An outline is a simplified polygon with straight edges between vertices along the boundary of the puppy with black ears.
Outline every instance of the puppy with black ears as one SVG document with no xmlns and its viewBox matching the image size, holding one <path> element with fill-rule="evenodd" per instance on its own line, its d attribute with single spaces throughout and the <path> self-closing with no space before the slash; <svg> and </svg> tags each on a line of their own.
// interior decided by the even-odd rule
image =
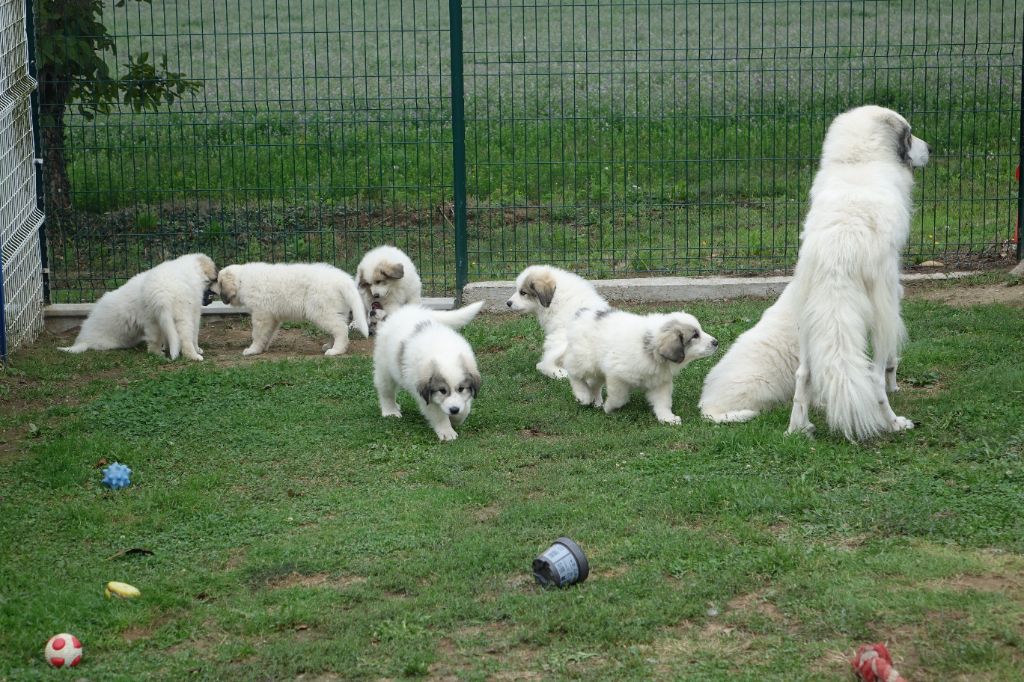
<svg viewBox="0 0 1024 682">
<path fill-rule="evenodd" d="M 575 274 L 552 266 L 534 265 L 523 270 L 516 279 L 516 291 L 505 303 L 511 310 L 535 313 L 545 335 L 542 357 L 535 368 L 546 376 L 557 379 L 565 378 L 567 374 L 563 361 L 568 345 L 567 331 L 578 312 L 584 308 L 594 311 L 609 310 L 610 306 L 589 282 Z"/>
<path fill-rule="evenodd" d="M 393 246 L 385 245 L 373 249 L 366 253 L 358 265 L 356 271 L 356 282 L 363 299 L 368 318 L 369 334 L 375 334 L 377 328 L 388 316 L 404 305 L 420 303 L 422 285 L 415 266 L 410 258 L 401 250 Z"/>
<path fill-rule="evenodd" d="M 683 367 L 693 361 L 713 354 L 717 350 L 718 340 L 703 331 L 697 318 L 684 312 L 642 315 L 612 310 L 584 310 L 579 313 L 569 329 L 565 365 L 574 395 L 580 403 L 604 408 L 607 414 L 625 405 L 635 389 L 644 390 L 655 415 L 661 423 L 680 424 L 682 419 L 672 412 L 673 380 Z M 602 401 L 601 386 L 607 386 L 607 398 Z"/>
<path fill-rule="evenodd" d="M 388 317 L 388 322 L 380 327 L 374 350 L 374 382 L 378 395 L 382 417 L 402 417 L 396 398 L 398 388 L 404 389 L 413 395 L 421 412 L 442 442 L 457 439 L 454 427 L 462 424 L 469 415 L 473 401 L 479 391 L 481 379 L 473 351 L 468 342 L 456 331 L 470 322 L 484 305 L 481 301 L 454 311 L 437 311 L 414 305 L 402 307 Z"/>
</svg>

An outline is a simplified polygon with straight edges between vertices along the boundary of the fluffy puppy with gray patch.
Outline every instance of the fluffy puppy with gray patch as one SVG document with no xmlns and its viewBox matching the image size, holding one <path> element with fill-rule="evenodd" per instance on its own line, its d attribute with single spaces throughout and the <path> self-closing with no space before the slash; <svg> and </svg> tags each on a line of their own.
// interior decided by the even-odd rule
<svg viewBox="0 0 1024 682">
<path fill-rule="evenodd" d="M 575 398 L 584 405 L 602 406 L 601 386 L 607 386 L 607 397 L 603 402 L 604 412 L 609 413 L 628 403 L 632 391 L 639 389 L 644 391 L 656 417 L 661 423 L 680 424 L 682 419 L 672 412 L 673 380 L 680 370 L 692 361 L 709 356 L 717 350 L 718 342 L 714 337 L 704 332 L 696 318 L 684 312 L 642 315 L 605 309 L 581 311 L 569 329 L 569 343 L 564 361 Z"/>
<path fill-rule="evenodd" d="M 220 272 L 215 289 L 225 304 L 250 308 L 252 325 L 252 344 L 243 351 L 244 356 L 259 354 L 267 350 L 282 321 L 309 321 L 333 336 L 332 343 L 324 345 L 325 356 L 342 355 L 347 350 L 350 321 L 364 337 L 368 336 L 366 312 L 352 277 L 343 271 L 330 265 L 321 263 L 271 264 L 259 262 L 226 266 Z"/>
<path fill-rule="evenodd" d="M 203 361 L 202 350 L 198 344 L 201 310 L 211 287 L 218 277 L 214 262 L 206 254 L 194 253 L 169 260 L 134 276 L 116 290 L 103 294 L 83 324 L 74 344 L 60 349 L 74 354 L 90 350 L 105 350 L 130 348 L 145 340 L 149 352 L 175 359 L 180 355 L 196 361 Z"/>
<path fill-rule="evenodd" d="M 435 311 L 419 306 L 404 306 L 389 316 L 387 323 L 380 327 L 374 350 L 374 380 L 382 415 L 386 417 L 401 417 L 401 411 L 396 399 L 398 388 L 404 389 L 414 396 L 420 411 L 442 442 L 458 438 L 454 426 L 460 426 L 468 416 L 481 384 L 481 379 L 473 351 L 469 344 L 457 331 L 472 320 L 483 305 L 482 301 L 454 311 Z"/>
<path fill-rule="evenodd" d="M 550 378 L 561 379 L 568 375 L 563 362 L 568 345 L 568 330 L 578 312 L 584 308 L 594 311 L 610 310 L 610 306 L 589 282 L 575 274 L 552 266 L 534 265 L 523 270 L 516 279 L 516 290 L 506 303 L 511 310 L 535 313 L 545 335 L 542 357 L 536 366 L 537 370 Z"/>
<path fill-rule="evenodd" d="M 390 245 L 385 245 L 373 249 L 366 253 L 358 265 L 356 271 L 356 279 L 368 316 L 369 331 L 373 334 L 386 317 L 404 305 L 420 303 L 422 285 L 415 266 L 411 260 L 402 250 Z"/>
</svg>

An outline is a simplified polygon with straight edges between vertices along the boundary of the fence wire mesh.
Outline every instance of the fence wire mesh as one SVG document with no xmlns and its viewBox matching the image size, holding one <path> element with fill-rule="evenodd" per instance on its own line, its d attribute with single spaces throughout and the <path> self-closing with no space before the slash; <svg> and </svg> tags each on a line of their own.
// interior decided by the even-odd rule
<svg viewBox="0 0 1024 682">
<path fill-rule="evenodd" d="M 1 0 L 0 5 L 0 306 L 0 364 L 6 364 L 8 353 L 23 343 L 31 340 L 42 328 L 43 288 L 39 233 L 43 215 L 37 210 L 35 157 L 31 120 L 30 97 L 36 82 L 29 76 L 25 6 L 23 0 Z"/>
<path fill-rule="evenodd" d="M 70 112 L 64 133 L 73 211 L 49 225 L 53 298 L 62 301 L 88 301 L 164 258 L 193 250 L 205 250 L 220 264 L 250 260 L 325 260 L 351 270 L 367 247 L 395 242 L 416 260 L 430 294 L 456 290 L 452 127 L 466 126 L 468 279 L 509 278 L 529 262 L 554 262 L 592 277 L 789 270 L 795 261 L 799 230 L 825 127 L 835 113 L 866 102 L 899 109 L 934 149 L 932 163 L 919 174 L 909 264 L 934 259 L 963 267 L 1010 253 L 1016 207 L 1024 21 L 1018 0 L 864 2 L 825 0 L 782 2 L 607 0 L 453 0 L 463 25 L 463 50 L 451 55 L 447 0 L 186 2 L 105 4 L 103 18 L 120 56 L 149 53 L 203 86 L 197 94 L 154 112 L 137 113 L 122 105 L 91 120 Z M 465 121 L 453 121 L 450 83 L 453 63 L 463 64 Z M 47 39 L 70 41 L 68 32 Z"/>
</svg>

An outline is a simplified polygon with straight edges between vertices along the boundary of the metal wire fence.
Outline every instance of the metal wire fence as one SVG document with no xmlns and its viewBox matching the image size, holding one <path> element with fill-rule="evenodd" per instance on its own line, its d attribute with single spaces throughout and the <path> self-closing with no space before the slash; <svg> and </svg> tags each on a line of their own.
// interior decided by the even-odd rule
<svg viewBox="0 0 1024 682">
<path fill-rule="evenodd" d="M 43 291 L 39 231 L 43 216 L 37 207 L 35 158 L 30 99 L 36 83 L 29 73 L 25 6 L 23 0 L 0 0 L 0 367 L 7 363 L 8 353 L 37 334 L 42 327 Z"/>
<path fill-rule="evenodd" d="M 864 2 L 825 0 L 784 2 L 609 0 L 418 0 L 153 2 L 105 8 L 103 19 L 118 49 L 118 59 L 143 52 L 167 57 L 169 68 L 201 83 L 199 93 L 156 112 L 137 113 L 123 106 L 89 120 L 70 112 L 64 138 L 74 211 L 49 225 L 51 295 L 55 301 L 89 301 L 139 270 L 186 251 L 204 250 L 220 264 L 250 260 L 324 260 L 352 270 L 366 249 L 387 241 L 407 250 L 420 268 L 429 293 L 451 293 L 468 279 L 509 278 L 530 262 L 556 263 L 592 277 L 785 271 L 795 262 L 800 224 L 825 127 L 836 112 L 870 102 L 898 109 L 934 148 L 933 161 L 919 176 L 908 263 L 937 259 L 952 267 L 1006 256 L 1011 251 L 1018 189 L 1012 173 L 1019 158 L 1024 21 L 1019 0 Z"/>
</svg>

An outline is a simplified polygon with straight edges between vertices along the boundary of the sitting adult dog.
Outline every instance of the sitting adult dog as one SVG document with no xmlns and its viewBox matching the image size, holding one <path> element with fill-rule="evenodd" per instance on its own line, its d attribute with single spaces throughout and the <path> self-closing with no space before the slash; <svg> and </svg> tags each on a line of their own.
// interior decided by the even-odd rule
<svg viewBox="0 0 1024 682">
<path fill-rule="evenodd" d="M 899 282 L 900 254 L 908 238 L 912 205 L 912 168 L 926 165 L 929 155 L 928 145 L 912 135 L 909 123 L 895 111 L 869 105 L 843 113 L 832 122 L 824 142 L 820 167 L 811 190 L 811 207 L 806 220 L 794 279 L 753 329 L 741 335 L 716 367 L 708 374 L 700 402 L 701 412 L 717 422 L 746 421 L 772 406 L 793 400 L 789 432 L 814 432 L 807 411 L 812 403 L 825 408 L 830 426 L 852 440 L 862 440 L 884 432 L 913 428 L 911 421 L 894 414 L 885 391 L 896 391 L 896 366 L 905 331 L 899 312 L 902 288 Z M 875 358 L 866 356 L 869 336 Z"/>
<path fill-rule="evenodd" d="M 285 321 L 309 321 L 333 336 L 332 343 L 324 345 L 326 356 L 342 355 L 347 349 L 350 321 L 364 337 L 368 336 L 366 312 L 353 279 L 345 272 L 328 264 L 318 263 L 273 264 L 254 262 L 227 266 L 220 271 L 216 289 L 225 304 L 250 308 L 252 324 L 252 344 L 243 351 L 244 356 L 260 354 L 268 348 L 281 323 Z"/>
<path fill-rule="evenodd" d="M 482 301 L 454 311 L 435 311 L 419 306 L 405 306 L 390 315 L 386 324 L 380 327 L 374 350 L 374 381 L 383 417 L 401 417 L 401 410 L 396 401 L 397 390 L 401 387 L 413 395 L 421 413 L 442 442 L 458 438 L 453 426 L 460 426 L 468 416 L 481 383 L 481 378 L 472 349 L 467 341 L 456 331 L 472 320 L 483 305 Z"/>
<path fill-rule="evenodd" d="M 625 405 L 634 389 L 644 390 L 655 415 L 661 423 L 680 424 L 682 419 L 672 412 L 673 379 L 681 369 L 693 361 L 713 354 L 718 346 L 717 339 L 703 331 L 697 319 L 686 312 L 643 315 L 605 309 L 581 311 L 569 329 L 565 366 L 574 395 L 581 404 L 602 406 L 601 386 L 606 384 L 608 397 L 602 401 L 605 412 L 609 413 Z"/>
<path fill-rule="evenodd" d="M 172 360 L 182 355 L 192 360 L 203 361 L 202 350 L 198 344 L 201 310 L 211 286 L 217 280 L 217 271 L 213 261 L 206 254 L 196 253 L 166 261 L 149 270 L 137 274 L 116 290 L 104 294 L 97 302 L 83 324 L 74 344 L 59 349 L 73 354 L 91 350 L 105 350 L 131 348 L 145 340 L 149 352 L 162 355 L 166 352 Z"/>
<path fill-rule="evenodd" d="M 373 334 L 386 317 L 402 306 L 420 303 L 422 285 L 416 267 L 408 256 L 401 250 L 393 246 L 385 245 L 371 250 L 364 255 L 356 269 L 356 279 L 368 316 L 369 331 Z"/>
<path fill-rule="evenodd" d="M 609 310 L 610 306 L 589 282 L 575 274 L 552 266 L 534 265 L 523 270 L 516 279 L 516 290 L 505 303 L 511 310 L 535 313 L 545 335 L 542 357 L 535 368 L 546 376 L 557 379 L 565 378 L 567 374 L 563 360 L 568 344 L 568 329 L 578 312 L 584 308 L 594 311 Z"/>
</svg>

